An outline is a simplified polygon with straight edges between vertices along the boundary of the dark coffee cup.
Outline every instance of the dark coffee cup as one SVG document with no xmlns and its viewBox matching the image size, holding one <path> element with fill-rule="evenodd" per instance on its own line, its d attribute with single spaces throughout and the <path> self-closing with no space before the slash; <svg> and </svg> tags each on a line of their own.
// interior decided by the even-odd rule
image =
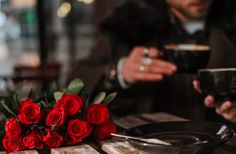
<svg viewBox="0 0 236 154">
<path fill-rule="evenodd" d="M 214 96 L 216 100 L 216 101 L 220 101 L 220 102 L 228 100 L 232 101 L 236 101 L 236 68 L 220 68 L 218 69 L 204 69 L 198 70 L 198 78 L 200 82 L 200 86 L 203 93 L 203 94 L 208 95 L 210 94 Z"/>
<path fill-rule="evenodd" d="M 210 47 L 206 45 L 186 44 L 169 44 L 171 45 L 166 45 L 163 54 L 163 59 L 169 61 L 173 63 L 177 66 L 179 74 L 180 73 L 196 73 L 198 69 L 205 68 L 208 62 L 210 53 Z"/>
</svg>

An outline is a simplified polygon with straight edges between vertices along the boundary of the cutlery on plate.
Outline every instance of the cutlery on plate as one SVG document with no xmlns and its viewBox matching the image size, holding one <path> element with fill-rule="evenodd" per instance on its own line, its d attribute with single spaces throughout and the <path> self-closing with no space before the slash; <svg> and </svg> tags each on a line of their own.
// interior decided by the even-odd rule
<svg viewBox="0 0 236 154">
<path fill-rule="evenodd" d="M 142 141 L 148 143 L 158 144 L 165 145 L 172 145 L 169 143 L 155 138 L 146 138 L 148 139 L 144 138 L 137 137 L 124 135 L 119 134 L 111 133 L 112 136 L 121 138 L 130 139 L 137 140 L 138 141 Z"/>
</svg>

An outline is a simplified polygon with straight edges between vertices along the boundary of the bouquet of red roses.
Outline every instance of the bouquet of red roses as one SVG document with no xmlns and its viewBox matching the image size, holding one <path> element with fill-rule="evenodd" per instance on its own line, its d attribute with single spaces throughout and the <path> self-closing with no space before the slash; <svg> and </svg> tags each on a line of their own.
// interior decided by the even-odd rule
<svg viewBox="0 0 236 154">
<path fill-rule="evenodd" d="M 116 125 L 110 121 L 111 116 L 109 115 L 109 111 L 106 105 L 113 100 L 116 94 L 112 93 L 106 96 L 106 93 L 102 92 L 90 103 L 91 101 L 83 95 L 82 89 L 84 85 L 80 79 L 76 79 L 71 82 L 67 88 L 62 91 L 57 91 L 54 84 L 51 89 L 51 93 L 44 96 L 46 97 L 36 98 L 31 90 L 29 97 L 20 102 L 17 94 L 0 101 L 0 106 L 7 121 L 4 124 L 4 135 L 2 141 L 2 146 L 6 151 L 11 152 L 29 149 L 57 148 L 63 146 L 79 144 L 89 136 L 93 136 L 99 139 L 105 139 L 110 137 L 110 134 L 116 132 Z"/>
</svg>

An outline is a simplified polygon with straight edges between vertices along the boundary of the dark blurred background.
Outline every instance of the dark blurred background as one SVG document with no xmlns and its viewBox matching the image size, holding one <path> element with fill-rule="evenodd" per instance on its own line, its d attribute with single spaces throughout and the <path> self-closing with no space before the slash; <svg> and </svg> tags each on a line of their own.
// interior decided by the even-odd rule
<svg viewBox="0 0 236 154">
<path fill-rule="evenodd" d="M 112 9 L 121 0 L 0 0 L 0 83 L 0 91 L 1 95 L 4 95 L 15 89 L 17 84 L 25 80 L 24 87 L 26 92 L 32 87 L 39 93 L 46 89 L 51 81 L 56 80 L 62 87 L 66 82 L 68 73 L 73 62 L 87 57 L 89 54 L 93 46 L 96 39 L 96 29 L 99 22 L 105 15 L 109 13 Z"/>
</svg>

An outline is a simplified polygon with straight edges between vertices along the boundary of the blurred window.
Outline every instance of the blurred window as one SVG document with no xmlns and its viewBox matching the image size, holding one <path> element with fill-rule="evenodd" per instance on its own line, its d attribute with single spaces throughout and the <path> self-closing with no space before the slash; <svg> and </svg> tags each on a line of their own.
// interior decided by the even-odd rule
<svg viewBox="0 0 236 154">
<path fill-rule="evenodd" d="M 36 4 L 36 0 L 0 0 L 0 58 L 0 76 L 12 75 L 13 71 L 13 67 L 20 64 L 31 65 L 35 66 L 39 64 L 38 50 L 37 31 L 37 23 Z M 27 58 L 30 60 L 25 60 L 26 55 L 31 55 Z"/>
<path fill-rule="evenodd" d="M 39 65 L 40 61 L 39 59 L 38 44 L 38 34 L 36 5 L 37 1 L 35 0 L 0 0 L 0 79 L 0 92 L 5 90 L 7 85 L 3 79 L 7 77 L 12 76 L 14 72 L 14 67 L 18 65 L 35 66 Z"/>
</svg>

